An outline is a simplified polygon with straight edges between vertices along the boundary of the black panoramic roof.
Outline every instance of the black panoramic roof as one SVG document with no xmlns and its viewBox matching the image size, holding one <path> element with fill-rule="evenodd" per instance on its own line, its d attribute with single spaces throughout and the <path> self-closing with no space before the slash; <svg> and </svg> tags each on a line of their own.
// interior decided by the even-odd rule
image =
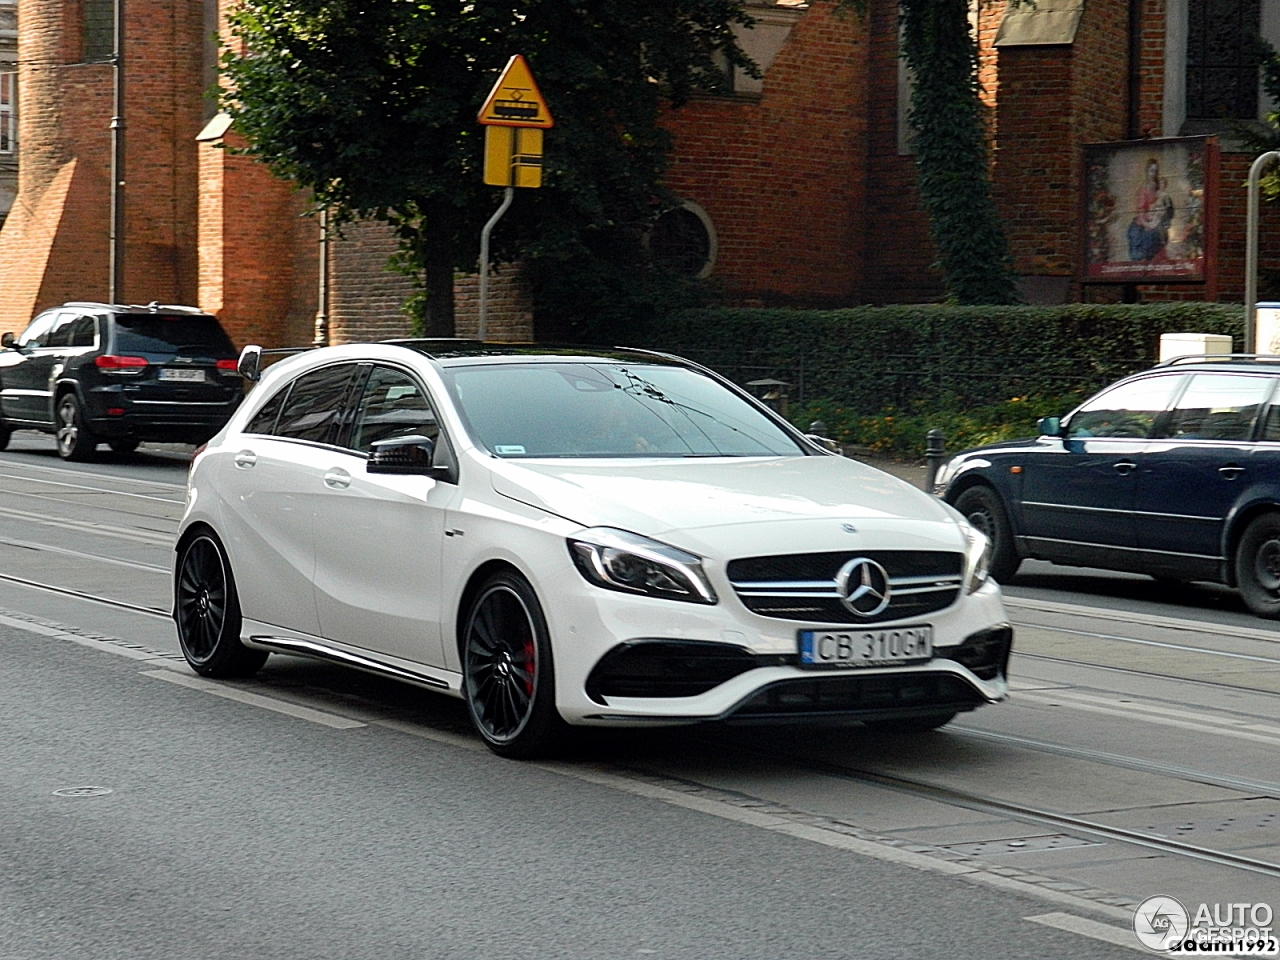
<svg viewBox="0 0 1280 960">
<path fill-rule="evenodd" d="M 467 363 L 501 361 L 535 361 L 539 359 L 601 360 L 668 365 L 686 365 L 680 358 L 657 352 L 634 348 L 534 343 L 500 343 L 463 339 L 437 339 L 423 338 L 390 340 L 383 342 L 414 350 L 447 365 L 459 365 Z"/>
</svg>

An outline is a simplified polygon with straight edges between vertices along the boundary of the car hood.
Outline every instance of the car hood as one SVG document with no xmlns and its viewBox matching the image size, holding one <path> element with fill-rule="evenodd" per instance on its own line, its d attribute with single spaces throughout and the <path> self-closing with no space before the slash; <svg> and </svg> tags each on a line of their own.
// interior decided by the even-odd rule
<svg viewBox="0 0 1280 960">
<path fill-rule="evenodd" d="M 949 531 L 935 531 L 929 539 L 961 540 L 954 513 L 934 498 L 888 474 L 847 458 L 817 456 L 786 458 L 723 458 L 688 460 L 560 461 L 500 460 L 492 464 L 492 484 L 497 493 L 588 526 L 612 526 L 659 538 L 672 532 L 751 527 L 762 524 L 820 524 L 835 529 L 837 520 L 855 527 L 903 529 L 903 523 L 945 524 Z"/>
</svg>

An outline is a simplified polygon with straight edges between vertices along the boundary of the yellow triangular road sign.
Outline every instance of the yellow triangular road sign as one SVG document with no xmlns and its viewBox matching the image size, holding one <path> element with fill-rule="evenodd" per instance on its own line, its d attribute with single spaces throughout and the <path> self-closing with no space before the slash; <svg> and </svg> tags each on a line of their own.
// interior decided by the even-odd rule
<svg viewBox="0 0 1280 960">
<path fill-rule="evenodd" d="M 499 126 L 549 128 L 554 125 L 554 121 L 523 56 L 516 54 L 510 59 L 479 112 L 478 118 L 479 124 Z"/>
</svg>

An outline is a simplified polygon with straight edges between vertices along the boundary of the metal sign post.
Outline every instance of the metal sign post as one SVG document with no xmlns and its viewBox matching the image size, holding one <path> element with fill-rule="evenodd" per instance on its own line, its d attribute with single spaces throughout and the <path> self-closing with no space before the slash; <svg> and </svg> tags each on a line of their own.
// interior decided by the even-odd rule
<svg viewBox="0 0 1280 960">
<path fill-rule="evenodd" d="M 488 294 L 490 266 L 490 239 L 493 228 L 512 205 L 515 188 L 539 188 L 542 184 L 542 160 L 543 130 L 554 126 L 554 121 L 524 58 L 518 54 L 511 57 L 478 114 L 478 122 L 486 126 L 486 133 L 483 175 L 485 184 L 505 187 L 503 202 L 481 230 L 478 318 L 478 338 L 483 341 L 487 334 Z"/>
<path fill-rule="evenodd" d="M 1256 316 L 1259 206 L 1259 183 L 1263 169 L 1270 163 L 1280 159 L 1280 151 L 1269 151 L 1257 157 L 1252 163 L 1248 177 L 1247 196 L 1245 287 L 1245 334 L 1244 353 L 1251 354 L 1256 352 Z"/>
</svg>

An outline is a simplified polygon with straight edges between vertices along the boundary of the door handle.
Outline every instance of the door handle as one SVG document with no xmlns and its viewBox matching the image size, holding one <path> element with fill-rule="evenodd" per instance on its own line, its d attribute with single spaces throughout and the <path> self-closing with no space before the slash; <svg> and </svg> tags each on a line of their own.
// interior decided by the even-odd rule
<svg viewBox="0 0 1280 960">
<path fill-rule="evenodd" d="M 234 458 L 235 465 L 239 468 L 245 469 L 253 467 L 257 461 L 256 455 L 253 451 L 245 450 L 237 453 Z"/>
<path fill-rule="evenodd" d="M 1136 468 L 1137 464 L 1131 461 L 1123 460 L 1113 464 L 1115 470 L 1122 476 L 1126 476 Z"/>
<path fill-rule="evenodd" d="M 1244 472 L 1245 468 L 1235 464 L 1228 464 L 1219 468 L 1218 472 L 1227 480 L 1235 480 L 1240 474 Z"/>
<path fill-rule="evenodd" d="M 352 478 L 350 474 L 339 468 L 334 468 L 324 475 L 324 482 L 326 486 L 335 489 L 344 489 L 350 486 Z"/>
</svg>

